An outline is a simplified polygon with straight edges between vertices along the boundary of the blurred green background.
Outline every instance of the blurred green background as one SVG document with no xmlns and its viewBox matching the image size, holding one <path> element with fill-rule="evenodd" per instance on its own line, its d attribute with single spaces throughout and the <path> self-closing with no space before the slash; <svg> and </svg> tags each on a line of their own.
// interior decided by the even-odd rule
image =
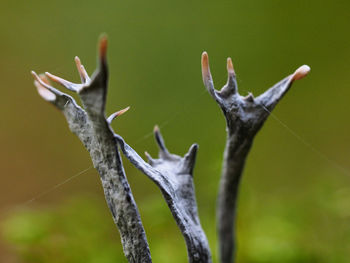
<svg viewBox="0 0 350 263">
<path fill-rule="evenodd" d="M 154 124 L 159 124 L 170 151 L 183 155 L 192 143 L 197 142 L 200 146 L 194 177 L 200 214 L 216 262 L 215 204 L 225 139 L 225 122 L 219 108 L 201 85 L 200 56 L 204 49 L 209 53 L 213 77 L 218 89 L 226 82 L 226 57 L 232 56 L 242 96 L 251 91 L 256 96 L 303 64 L 311 65 L 311 73 L 307 78 L 297 82 L 273 112 L 278 120 L 271 117 L 257 136 L 247 163 L 241 187 L 238 221 L 238 262 L 350 262 L 350 167 L 349 163 L 350 61 L 350 2 L 329 0 L 265 1 L 159 1 L 66 1 L 1 1 L 0 18 L 1 40 L 0 44 L 1 110 L 1 152 L 0 216 L 1 222 L 0 262 L 59 263 L 95 263 L 125 262 L 118 234 L 108 210 L 96 171 L 91 169 L 33 201 L 26 202 L 92 165 L 89 156 L 75 135 L 71 134 L 61 113 L 38 96 L 29 70 L 50 72 L 76 82 L 79 78 L 73 63 L 74 56 L 78 55 L 90 74 L 95 68 L 97 38 L 104 31 L 109 37 L 110 87 L 108 97 L 107 114 L 130 105 L 132 109 L 114 123 L 113 127 L 140 153 L 146 150 L 155 156 L 157 150 L 151 134 Z M 187 262 L 185 244 L 159 191 L 153 183 L 124 160 L 126 171 L 144 222 L 154 262 Z"/>
</svg>

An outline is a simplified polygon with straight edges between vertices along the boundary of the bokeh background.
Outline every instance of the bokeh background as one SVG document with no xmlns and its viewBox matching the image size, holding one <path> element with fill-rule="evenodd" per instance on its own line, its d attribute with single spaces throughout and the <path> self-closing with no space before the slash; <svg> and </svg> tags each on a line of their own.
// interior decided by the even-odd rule
<svg viewBox="0 0 350 263">
<path fill-rule="evenodd" d="M 201 220 L 208 237 L 215 262 L 217 254 L 215 226 L 215 204 L 225 139 L 225 122 L 219 108 L 201 85 L 200 56 L 204 49 L 209 53 L 213 78 L 218 89 L 226 82 L 226 57 L 232 56 L 242 96 L 251 91 L 256 96 L 303 64 L 310 64 L 312 71 L 308 77 L 296 83 L 278 106 L 257 136 L 248 160 L 241 186 L 238 217 L 238 262 L 262 263 L 267 262 L 349 262 L 350 254 L 350 127 L 349 118 L 350 76 L 349 72 L 350 56 L 350 2 L 337 0 L 253 1 L 236 0 L 232 1 L 163 1 L 159 0 L 141 1 L 39 1 L 1 1 L 0 18 L 1 39 L 0 44 L 1 109 L 0 150 L 1 175 L 0 192 L 0 262 L 24 263 L 94 263 L 125 262 L 118 234 L 106 205 L 97 172 L 91 166 L 89 155 L 75 136 L 71 134 L 61 113 L 38 96 L 29 70 L 50 72 L 76 82 L 79 78 L 73 62 L 74 56 L 79 55 L 90 74 L 95 69 L 97 40 L 102 31 L 109 35 L 110 87 L 108 97 L 107 114 L 130 105 L 131 109 L 114 123 L 113 127 L 140 153 L 146 150 L 156 157 L 157 151 L 151 132 L 155 123 L 160 126 L 170 151 L 183 155 L 192 143 L 197 142 L 200 146 L 194 177 Z M 125 168 L 145 226 L 154 262 L 187 262 L 185 244 L 159 191 L 151 181 L 124 160 Z M 70 178 L 88 168 L 82 175 Z"/>
</svg>

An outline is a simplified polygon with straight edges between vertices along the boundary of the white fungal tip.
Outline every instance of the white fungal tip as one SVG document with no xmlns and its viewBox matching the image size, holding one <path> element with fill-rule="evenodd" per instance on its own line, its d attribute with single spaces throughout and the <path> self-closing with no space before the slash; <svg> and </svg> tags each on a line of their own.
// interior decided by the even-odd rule
<svg viewBox="0 0 350 263">
<path fill-rule="evenodd" d="M 205 50 L 202 54 L 201 64 L 202 66 L 202 75 L 204 83 L 206 83 L 210 78 L 211 80 L 211 75 L 209 65 L 209 60 L 208 55 L 206 51 Z"/>
<path fill-rule="evenodd" d="M 40 74 L 39 76 L 33 71 L 31 71 L 31 73 L 34 77 L 36 80 L 34 81 L 34 85 L 35 85 L 40 96 L 47 101 L 55 101 L 56 99 L 56 95 L 50 91 L 39 82 L 39 80 L 45 83 L 45 84 L 49 84 L 49 81 L 44 74 Z"/>
<path fill-rule="evenodd" d="M 293 80 L 298 80 L 304 78 L 310 71 L 311 70 L 309 66 L 308 65 L 304 65 L 300 67 L 294 72 L 292 79 L 293 77 Z"/>
<path fill-rule="evenodd" d="M 234 67 L 233 66 L 232 60 L 229 56 L 227 59 L 227 70 L 229 75 L 235 75 Z"/>
<path fill-rule="evenodd" d="M 44 87 L 37 81 L 34 82 L 34 83 L 37 88 L 37 90 L 40 96 L 47 101 L 55 101 L 56 99 L 56 95 Z"/>
</svg>

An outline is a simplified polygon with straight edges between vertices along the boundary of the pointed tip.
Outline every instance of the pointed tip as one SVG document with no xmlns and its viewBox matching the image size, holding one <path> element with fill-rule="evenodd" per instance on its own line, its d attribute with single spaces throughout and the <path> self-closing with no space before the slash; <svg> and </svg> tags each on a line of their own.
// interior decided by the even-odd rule
<svg viewBox="0 0 350 263">
<path fill-rule="evenodd" d="M 293 82 L 295 80 L 298 80 L 304 78 L 306 76 L 307 76 L 311 69 L 308 65 L 304 65 L 300 67 L 293 73 L 292 78 Z"/>
<path fill-rule="evenodd" d="M 195 154 L 197 151 L 199 147 L 200 146 L 196 143 L 192 144 L 190 148 L 188 153 L 193 154 Z"/>
<path fill-rule="evenodd" d="M 31 70 L 33 71 L 30 72 L 31 74 L 34 78 L 34 79 L 39 80 L 40 79 L 38 75 L 35 71 Z"/>
<path fill-rule="evenodd" d="M 144 153 L 146 157 L 149 164 L 152 165 L 153 165 L 154 161 L 154 160 L 151 156 L 146 150 Z"/>
<path fill-rule="evenodd" d="M 160 131 L 159 126 L 157 125 L 155 125 L 153 131 L 155 133 L 159 133 Z"/>
<path fill-rule="evenodd" d="M 47 81 L 44 82 L 43 80 L 43 76 L 46 76 L 42 74 L 40 74 L 40 77 L 35 71 L 31 71 L 31 73 L 35 80 L 36 81 L 42 86 L 43 86 L 43 85 L 39 83 L 42 82 L 47 83 Z"/>
<path fill-rule="evenodd" d="M 56 99 L 56 95 L 40 83 L 43 83 L 49 85 L 49 81 L 44 74 L 40 74 L 39 77 L 33 70 L 32 73 L 36 80 L 34 81 L 34 85 L 35 85 L 39 94 L 44 100 L 49 101 L 55 101 Z"/>
<path fill-rule="evenodd" d="M 197 153 L 199 145 L 195 143 L 196 144 L 192 144 L 189 150 L 185 155 L 183 161 L 184 159 L 183 166 L 183 172 L 190 174 L 194 173 L 193 172 L 194 167 Z"/>
<path fill-rule="evenodd" d="M 106 56 L 108 43 L 108 39 L 106 34 L 102 34 L 99 41 L 99 55 L 100 59 L 104 61 L 105 59 L 106 61 Z"/>
<path fill-rule="evenodd" d="M 116 117 L 117 117 L 127 112 L 130 108 L 130 106 L 127 107 L 117 112 L 116 113 Z"/>
<path fill-rule="evenodd" d="M 233 75 L 234 77 L 235 73 L 233 65 L 232 60 L 229 56 L 227 59 L 227 70 L 229 75 Z"/>
<path fill-rule="evenodd" d="M 155 125 L 154 128 L 153 132 L 154 132 L 155 139 L 160 150 L 160 155 L 163 157 L 169 154 L 167 148 L 166 148 L 164 140 L 161 133 L 158 125 Z"/>
<path fill-rule="evenodd" d="M 48 72 L 45 72 L 45 75 L 50 79 L 55 82 L 64 86 L 64 84 L 63 79 L 60 78 Z"/>
<path fill-rule="evenodd" d="M 42 80 L 37 74 L 36 72 L 32 70 L 31 73 L 35 80 L 36 81 L 41 82 Z"/>
<path fill-rule="evenodd" d="M 76 67 L 80 76 L 82 84 L 83 83 L 85 83 L 89 81 L 90 80 L 89 76 L 86 71 L 84 67 L 81 62 L 80 58 L 77 56 L 76 55 L 74 59 L 75 61 Z"/>
<path fill-rule="evenodd" d="M 112 121 L 118 117 L 126 112 L 130 109 L 130 106 L 129 106 L 125 108 L 112 114 L 107 118 L 107 121 L 110 125 Z"/>
<path fill-rule="evenodd" d="M 50 81 L 49 80 L 46 76 L 46 72 L 45 74 L 39 74 L 39 76 L 36 72 L 32 71 L 31 72 L 32 74 L 35 79 L 35 80 L 39 82 L 42 87 L 44 85 L 42 84 L 50 85 Z"/>
<path fill-rule="evenodd" d="M 237 84 L 236 79 L 236 75 L 234 70 L 232 61 L 230 57 L 228 57 L 227 60 L 227 67 L 228 77 L 226 85 L 220 90 L 220 95 L 224 96 L 225 97 L 232 95 L 238 92 Z"/>
<path fill-rule="evenodd" d="M 80 69 L 82 65 L 81 66 L 81 61 L 79 57 L 77 56 L 75 56 L 74 61 L 75 59 L 76 66 L 78 70 Z"/>
<path fill-rule="evenodd" d="M 249 102 L 254 102 L 254 97 L 252 93 L 250 91 L 246 97 L 244 97 L 244 101 L 245 100 Z"/>
<path fill-rule="evenodd" d="M 211 76 L 209 64 L 209 59 L 208 55 L 206 51 L 205 50 L 202 54 L 201 64 L 202 68 L 202 75 L 204 83 L 211 79 Z"/>
<path fill-rule="evenodd" d="M 57 82 L 58 81 L 58 77 L 48 72 L 43 73 L 49 78 L 54 81 Z"/>
<path fill-rule="evenodd" d="M 72 82 L 66 80 L 52 74 L 48 72 L 45 72 L 45 75 L 54 82 L 61 85 L 71 91 L 76 92 L 77 92 L 79 88 L 82 85 L 72 83 Z"/>
</svg>

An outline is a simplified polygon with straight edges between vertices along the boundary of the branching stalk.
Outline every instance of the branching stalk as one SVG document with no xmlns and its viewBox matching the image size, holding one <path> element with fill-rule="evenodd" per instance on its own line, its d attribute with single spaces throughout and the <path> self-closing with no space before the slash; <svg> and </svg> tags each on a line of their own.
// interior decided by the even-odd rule
<svg viewBox="0 0 350 263">
<path fill-rule="evenodd" d="M 105 119 L 105 108 L 108 77 L 108 70 L 106 58 L 107 40 L 104 36 L 100 41 L 98 67 L 91 79 L 86 72 L 78 57 L 75 58 L 77 67 L 82 83 L 78 84 L 73 83 L 48 73 L 38 76 L 35 72 L 31 72 L 35 78 L 35 84 L 41 97 L 55 106 L 64 114 L 68 123 L 70 130 L 77 135 L 89 152 L 94 166 L 97 170 L 99 174 L 107 203 L 113 218 L 119 230 L 123 247 L 124 253 L 129 262 L 136 263 L 148 263 L 152 262 L 150 252 L 145 233 L 136 204 L 126 177 L 114 134 L 110 126 L 110 119 Z M 79 106 L 72 97 L 58 90 L 51 86 L 48 78 L 61 85 L 71 91 L 78 93 L 84 109 Z M 112 119 L 125 112 L 125 110 L 114 115 Z"/>
<path fill-rule="evenodd" d="M 200 223 L 195 195 L 193 180 L 193 172 L 198 146 L 194 143 L 183 157 L 170 153 L 166 147 L 158 126 L 154 131 L 156 141 L 159 148 L 159 159 L 154 159 L 146 152 L 148 163 L 143 160 L 124 140 L 121 136 L 115 134 L 110 125 L 113 120 L 127 111 L 129 107 L 114 113 L 106 119 L 105 112 L 108 81 L 108 69 L 106 56 L 107 48 L 107 40 L 104 36 L 100 41 L 99 48 L 98 68 L 90 78 L 78 57 L 74 59 L 82 82 L 77 84 L 48 73 L 39 76 L 33 71 L 34 83 L 41 97 L 55 106 L 63 113 L 72 132 L 77 135 L 89 152 L 94 166 L 99 173 L 106 200 L 114 220 L 119 230 L 125 256 L 130 263 L 148 263 L 152 262 L 144 228 L 133 196 L 125 174 L 119 151 L 119 147 L 130 162 L 147 176 L 159 187 L 172 214 L 185 239 L 189 263 L 211 263 L 212 259 L 207 239 Z M 228 80 L 225 86 L 219 91 L 215 89 L 210 71 L 208 55 L 205 51 L 202 56 L 202 65 L 203 81 L 208 91 L 220 107 L 225 116 L 227 129 L 227 138 L 218 198 L 217 219 L 220 259 L 220 263 L 230 263 L 234 260 L 235 244 L 235 224 L 237 200 L 239 185 L 246 159 L 255 136 L 279 101 L 286 93 L 294 81 L 302 78 L 308 74 L 310 68 L 305 65 L 301 67 L 261 95 L 256 98 L 250 93 L 244 98 L 238 92 L 235 72 L 230 57 L 227 61 Z M 49 79 L 78 94 L 83 106 L 79 106 L 72 97 L 51 86 Z"/>
<path fill-rule="evenodd" d="M 296 71 L 256 98 L 250 93 L 245 97 L 241 96 L 238 92 L 235 72 L 232 63 L 231 58 L 227 58 L 227 65 L 228 79 L 226 84 L 220 91 L 215 90 L 209 66 L 209 58 L 205 51 L 202 55 L 202 70 L 203 82 L 209 93 L 221 108 L 226 120 L 227 137 L 223 163 L 222 173 L 219 190 L 217 212 L 217 225 L 219 244 L 219 254 L 221 263 L 230 263 L 234 261 L 235 243 L 235 224 L 237 200 L 239 185 L 245 162 L 255 136 L 266 120 L 273 109 L 287 92 L 294 81 L 302 78 L 306 76 L 311 69 L 305 65 L 300 67 Z"/>
<path fill-rule="evenodd" d="M 172 214 L 185 239 L 188 255 L 189 263 L 211 263 L 211 253 L 206 236 L 201 226 L 197 209 L 193 180 L 193 171 L 198 145 L 194 144 L 190 147 L 189 151 L 182 157 L 169 153 L 166 147 L 162 136 L 157 126 L 154 129 L 155 138 L 159 149 L 159 159 L 153 159 L 147 152 L 148 164 L 128 145 L 124 141 L 121 137 L 116 135 L 117 140 L 123 152 L 133 165 L 150 178 L 159 187 Z"/>
</svg>

